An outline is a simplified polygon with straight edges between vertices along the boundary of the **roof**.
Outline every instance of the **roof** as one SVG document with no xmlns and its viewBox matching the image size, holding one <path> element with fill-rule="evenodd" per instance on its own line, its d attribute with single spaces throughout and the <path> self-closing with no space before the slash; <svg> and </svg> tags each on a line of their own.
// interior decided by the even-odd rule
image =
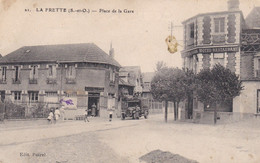
<svg viewBox="0 0 260 163">
<path fill-rule="evenodd" d="M 111 57 L 96 45 L 93 43 L 83 43 L 79 44 L 69 44 L 49 45 L 27 46 L 22 47 L 12 52 L 0 59 L 0 63 L 21 63 L 42 62 L 84 62 L 101 63 L 113 65 L 119 67 L 121 67 L 119 63 L 114 59 Z"/>
<path fill-rule="evenodd" d="M 155 74 L 155 72 L 147 72 L 142 74 L 144 84 L 146 82 L 151 82 Z"/>
<path fill-rule="evenodd" d="M 141 72 L 141 70 L 140 66 L 125 66 L 120 68 L 120 72 L 135 72 L 137 74 Z"/>
<path fill-rule="evenodd" d="M 124 80 L 119 78 L 119 85 L 127 86 L 132 87 L 136 86 L 132 84 L 124 81 Z"/>
<path fill-rule="evenodd" d="M 246 22 L 247 28 L 253 29 L 251 28 L 256 28 L 260 29 L 260 7 L 254 7 L 250 13 L 248 15 L 245 20 Z"/>
</svg>

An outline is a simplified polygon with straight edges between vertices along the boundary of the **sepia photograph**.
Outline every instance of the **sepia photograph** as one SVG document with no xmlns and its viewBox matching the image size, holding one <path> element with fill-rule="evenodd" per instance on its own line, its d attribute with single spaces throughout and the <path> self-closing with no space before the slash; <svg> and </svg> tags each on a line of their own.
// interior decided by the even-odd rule
<svg viewBox="0 0 260 163">
<path fill-rule="evenodd" d="M 0 163 L 260 163 L 260 0 L 99 0 L 0 0 Z"/>
</svg>

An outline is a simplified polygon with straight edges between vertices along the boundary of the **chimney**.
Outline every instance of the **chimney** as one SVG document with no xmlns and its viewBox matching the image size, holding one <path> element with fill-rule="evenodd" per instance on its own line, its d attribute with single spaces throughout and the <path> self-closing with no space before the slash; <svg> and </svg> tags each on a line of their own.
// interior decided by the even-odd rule
<svg viewBox="0 0 260 163">
<path fill-rule="evenodd" d="M 109 54 L 111 57 L 112 58 L 114 58 L 114 48 L 112 47 L 112 43 L 111 41 L 110 47 Z"/>
<path fill-rule="evenodd" d="M 238 11 L 239 9 L 239 3 L 240 5 L 239 0 L 228 0 L 228 11 Z"/>
</svg>

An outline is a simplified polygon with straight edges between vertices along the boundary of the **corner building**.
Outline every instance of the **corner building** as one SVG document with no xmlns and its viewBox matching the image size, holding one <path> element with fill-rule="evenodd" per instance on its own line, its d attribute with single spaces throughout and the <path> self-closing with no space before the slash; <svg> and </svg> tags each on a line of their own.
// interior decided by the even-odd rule
<svg viewBox="0 0 260 163">
<path fill-rule="evenodd" d="M 2 101 L 9 99 L 14 103 L 23 105 L 27 107 L 26 114 L 31 111 L 29 108 L 42 102 L 47 108 L 59 106 L 60 102 L 63 102 L 66 106 L 65 114 L 67 119 L 73 119 L 78 115 L 82 115 L 87 108 L 90 109 L 94 102 L 97 107 L 95 114 L 97 116 L 107 116 L 107 109 L 117 109 L 118 85 L 118 75 L 120 66 L 118 62 L 114 60 L 112 54 L 108 55 L 96 45 L 92 43 L 84 43 L 82 44 L 46 45 L 36 46 L 25 46 L 7 55 L 0 59 L 1 72 L 0 89 Z"/>
<path fill-rule="evenodd" d="M 240 96 L 235 98 L 228 104 L 223 104 L 219 110 L 220 114 L 228 112 L 228 114 L 223 114 L 222 117 L 229 116 L 236 119 L 244 116 L 245 115 L 251 115 L 259 112 L 259 95 L 260 81 L 257 75 L 258 69 L 257 65 L 259 52 L 257 48 L 256 40 L 252 41 L 252 37 L 259 37 L 259 30 L 256 30 L 251 27 L 247 26 L 246 21 L 243 16 L 243 14 L 239 9 L 239 0 L 228 0 L 228 11 L 199 14 L 183 22 L 184 30 L 184 50 L 182 51 L 183 67 L 192 70 L 196 73 L 205 68 L 211 68 L 218 63 L 229 69 L 236 74 L 240 76 L 240 80 L 242 81 L 244 88 Z M 201 103 L 195 98 L 193 98 L 193 104 L 192 108 L 184 108 L 184 110 L 192 109 L 191 116 L 194 118 L 199 117 L 203 117 L 203 114 L 209 113 L 215 109 L 211 108 L 208 108 Z M 254 50 L 246 50 L 246 46 L 249 49 L 251 48 L 247 46 L 254 46 Z M 250 20 L 250 24 L 258 24 L 251 22 L 260 20 Z M 249 37 L 251 36 L 251 43 Z M 255 12 L 255 8 L 254 10 L 251 12 Z"/>
</svg>

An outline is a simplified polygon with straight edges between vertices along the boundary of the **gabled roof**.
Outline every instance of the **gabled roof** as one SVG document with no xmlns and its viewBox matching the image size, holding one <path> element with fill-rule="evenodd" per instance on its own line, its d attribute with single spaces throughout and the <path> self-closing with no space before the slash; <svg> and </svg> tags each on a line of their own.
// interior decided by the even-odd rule
<svg viewBox="0 0 260 163">
<path fill-rule="evenodd" d="M 25 46 L 18 49 L 10 53 L 2 58 L 0 58 L 0 63 L 22 63 L 43 62 L 84 62 L 101 63 L 113 65 L 119 67 L 121 67 L 119 63 L 114 59 L 111 57 L 96 45 L 93 43 L 83 43 L 79 44 L 71 44 L 49 45 L 29 46 Z"/>
<path fill-rule="evenodd" d="M 121 67 L 120 70 L 122 72 L 135 72 L 136 74 L 141 73 L 141 69 L 140 66 L 123 66 L 125 67 Z"/>
<path fill-rule="evenodd" d="M 256 28 L 260 29 L 260 7 L 254 7 L 250 13 L 248 15 L 245 20 L 246 22 L 247 28 L 251 29 L 255 29 Z"/>
</svg>

